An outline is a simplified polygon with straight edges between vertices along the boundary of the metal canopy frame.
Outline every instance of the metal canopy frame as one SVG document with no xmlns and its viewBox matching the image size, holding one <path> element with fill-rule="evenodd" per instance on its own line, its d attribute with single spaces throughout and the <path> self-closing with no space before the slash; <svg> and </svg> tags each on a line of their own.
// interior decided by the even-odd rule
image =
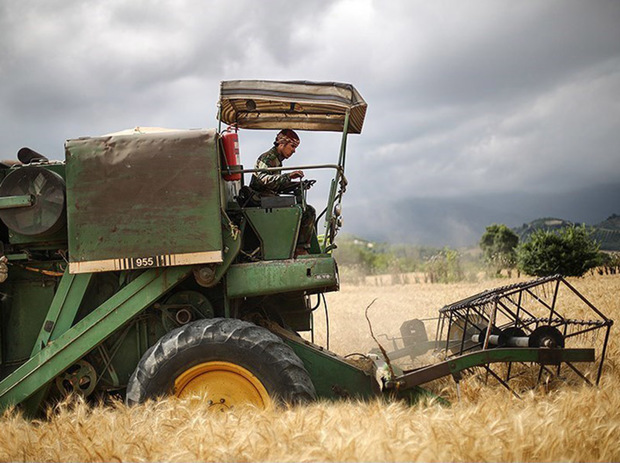
<svg viewBox="0 0 620 463">
<path fill-rule="evenodd" d="M 221 81 L 219 105 L 220 112 L 219 119 L 226 124 L 246 129 L 276 129 L 289 128 L 299 130 L 345 132 L 356 134 L 361 133 L 367 108 L 367 104 L 353 85 L 339 82 L 279 81 L 254 80 Z M 350 117 L 350 123 L 346 120 Z"/>
</svg>

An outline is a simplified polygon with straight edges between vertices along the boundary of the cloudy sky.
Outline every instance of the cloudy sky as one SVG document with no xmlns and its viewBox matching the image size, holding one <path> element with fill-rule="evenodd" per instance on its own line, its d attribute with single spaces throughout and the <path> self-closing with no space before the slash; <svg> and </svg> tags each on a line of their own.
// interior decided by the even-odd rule
<svg viewBox="0 0 620 463">
<path fill-rule="evenodd" d="M 110 132 L 139 125 L 177 128 L 214 127 L 219 80 L 244 79 L 339 81 L 353 83 L 369 104 L 363 134 L 350 136 L 347 169 L 350 187 L 345 198 L 345 231 L 372 237 L 420 242 L 450 228 L 447 244 L 466 244 L 479 236 L 481 224 L 504 221 L 513 227 L 542 216 L 558 216 L 572 221 L 595 223 L 620 210 L 620 123 L 620 1 L 512 1 L 312 0 L 142 1 L 0 0 L 0 158 L 13 160 L 18 149 L 25 145 L 56 159 L 64 159 L 64 139 Z M 302 133 L 302 144 L 293 160 L 301 164 L 336 160 L 339 137 Z M 241 133 L 242 162 L 248 167 L 272 143 L 272 132 Z M 312 199 L 319 202 L 323 196 L 320 181 Z"/>
</svg>

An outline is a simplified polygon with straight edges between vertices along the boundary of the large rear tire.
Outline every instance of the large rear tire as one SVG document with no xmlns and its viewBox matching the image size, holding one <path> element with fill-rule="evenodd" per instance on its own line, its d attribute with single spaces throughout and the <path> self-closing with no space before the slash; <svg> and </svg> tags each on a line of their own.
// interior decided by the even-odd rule
<svg viewBox="0 0 620 463">
<path fill-rule="evenodd" d="M 217 408 L 224 409 L 246 403 L 253 404 L 260 408 L 266 408 L 271 402 L 299 403 L 316 399 L 316 392 L 308 373 L 298 356 L 278 337 L 266 329 L 245 321 L 234 319 L 215 318 L 199 320 L 180 327 L 166 334 L 144 354 L 131 377 L 127 388 L 126 401 L 129 405 L 139 403 L 151 398 L 171 394 L 181 397 L 200 397 Z"/>
</svg>

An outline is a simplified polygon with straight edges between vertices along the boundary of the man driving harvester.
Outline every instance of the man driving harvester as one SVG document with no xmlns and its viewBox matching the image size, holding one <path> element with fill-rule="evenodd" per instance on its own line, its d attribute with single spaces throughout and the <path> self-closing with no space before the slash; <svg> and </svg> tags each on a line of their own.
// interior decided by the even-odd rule
<svg viewBox="0 0 620 463">
<path fill-rule="evenodd" d="M 301 142 L 297 133 L 290 129 L 283 129 L 277 134 L 272 148 L 258 157 L 255 167 L 257 169 L 282 167 L 282 161 L 291 157 Z M 280 170 L 275 171 L 264 171 L 253 173 L 249 187 L 263 196 L 274 196 L 294 185 L 293 179 L 303 179 L 304 173 L 300 170 L 282 174 Z M 307 204 L 301 219 L 299 235 L 295 255 L 307 254 L 314 229 L 314 223 L 316 219 L 316 210 L 311 206 Z"/>
</svg>

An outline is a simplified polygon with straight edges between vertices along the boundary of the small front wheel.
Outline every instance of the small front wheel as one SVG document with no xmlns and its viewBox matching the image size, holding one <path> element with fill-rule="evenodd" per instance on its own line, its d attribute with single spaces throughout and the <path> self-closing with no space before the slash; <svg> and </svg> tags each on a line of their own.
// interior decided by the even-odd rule
<svg viewBox="0 0 620 463">
<path fill-rule="evenodd" d="M 266 329 L 245 321 L 234 319 L 215 318 L 199 320 L 182 326 L 166 334 L 144 354 L 129 381 L 126 398 L 128 404 L 140 403 L 150 398 L 171 394 L 181 397 L 200 397 L 221 410 L 243 404 L 252 404 L 263 409 L 273 402 L 298 403 L 316 399 L 316 392 L 308 373 L 298 356 L 278 337 Z"/>
</svg>

